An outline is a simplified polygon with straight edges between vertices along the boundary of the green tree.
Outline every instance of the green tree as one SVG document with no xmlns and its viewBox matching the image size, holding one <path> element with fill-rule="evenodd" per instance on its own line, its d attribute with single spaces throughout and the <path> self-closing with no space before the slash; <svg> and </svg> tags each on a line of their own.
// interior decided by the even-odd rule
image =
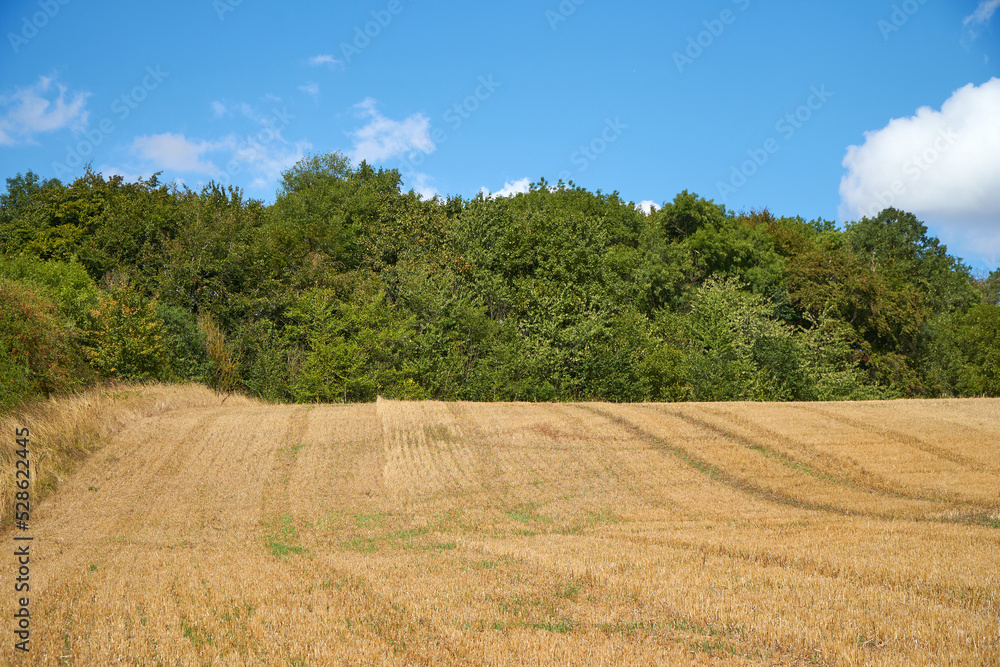
<svg viewBox="0 0 1000 667">
<path fill-rule="evenodd" d="M 773 306 L 760 296 L 743 290 L 739 282 L 729 280 L 721 282 L 709 281 L 693 294 L 690 313 L 684 318 L 688 340 L 687 361 L 694 399 L 699 400 L 825 400 L 875 397 L 880 392 L 866 382 L 850 345 L 849 330 L 825 317 L 815 320 L 811 329 L 800 329 L 773 317 Z"/>
<path fill-rule="evenodd" d="M 846 224 L 845 236 L 858 257 L 874 272 L 884 274 L 888 286 L 896 288 L 903 283 L 922 295 L 927 308 L 934 312 L 944 312 L 966 308 L 978 300 L 968 267 L 947 253 L 947 248 L 936 238 L 927 235 L 927 227 L 912 214 L 891 208 L 882 211 L 877 217 Z"/>
<path fill-rule="evenodd" d="M 683 239 L 689 237 L 700 229 L 710 226 L 718 228 L 722 226 L 729 215 L 724 206 L 714 204 L 713 200 L 706 200 L 693 193 L 683 190 L 673 201 L 654 212 L 651 217 L 656 225 L 661 229 L 666 237 L 672 239 Z"/>
<path fill-rule="evenodd" d="M 421 397 L 425 394 L 407 373 L 403 363 L 406 357 L 404 348 L 409 344 L 412 322 L 386 300 L 384 292 L 374 291 L 370 285 L 361 285 L 345 300 L 341 300 L 332 289 L 316 288 L 306 291 L 288 313 L 289 323 L 285 330 L 286 347 L 299 347 L 302 351 L 302 362 L 290 382 L 290 391 L 295 401 L 308 402 L 372 401 L 379 395 L 395 398 Z"/>
<path fill-rule="evenodd" d="M 166 364 L 166 378 L 172 381 L 181 381 L 207 383 L 210 379 L 210 364 L 205 334 L 198 326 L 196 317 L 191 312 L 179 307 L 156 303 L 156 315 L 163 323 L 162 334 Z"/>
<path fill-rule="evenodd" d="M 993 304 L 977 304 L 958 320 L 958 344 L 966 360 L 959 372 L 958 381 L 958 388 L 964 395 L 977 395 L 1000 396 L 1000 306 Z"/>
<path fill-rule="evenodd" d="M 766 225 L 760 223 L 752 217 L 725 218 L 716 223 L 705 223 L 683 242 L 693 255 L 692 260 L 699 281 L 710 278 L 721 280 L 732 278 L 742 280 L 755 292 L 764 296 L 772 301 L 783 302 L 787 299 L 782 281 L 787 261 L 776 251 L 774 238 L 768 233 Z M 757 216 L 770 220 L 770 214 L 766 212 Z"/>
<path fill-rule="evenodd" d="M 952 313 L 934 322 L 934 335 L 922 360 L 924 373 L 934 394 L 946 396 L 1000 396 L 1000 306 L 990 303 L 976 304 L 965 313 Z"/>
<path fill-rule="evenodd" d="M 193 313 L 207 310 L 220 320 L 220 326 L 229 330 L 235 329 L 243 318 L 259 317 L 279 300 L 277 281 L 271 274 L 262 237 L 266 214 L 262 202 L 245 199 L 241 190 L 210 183 L 198 193 L 189 192 L 177 193 L 176 207 L 179 219 L 174 232 L 164 243 L 164 266 L 157 279 L 156 294 L 166 304 L 183 308 Z"/>
<path fill-rule="evenodd" d="M 463 286 L 459 277 L 450 271 L 436 270 L 422 263 L 407 261 L 399 264 L 386 274 L 390 291 L 398 305 L 413 316 L 414 337 L 409 366 L 416 382 L 427 390 L 433 398 L 474 400 L 492 391 L 489 364 L 500 325 L 490 318 L 479 296 Z"/>
<path fill-rule="evenodd" d="M 98 307 L 92 313 L 93 327 L 85 333 L 86 353 L 91 364 L 102 377 L 135 382 L 151 381 L 165 378 L 167 365 L 165 344 L 163 334 L 163 321 L 158 317 L 155 302 L 147 301 L 126 276 L 120 275 L 108 280 L 108 289 L 100 294 Z"/>
<path fill-rule="evenodd" d="M 37 211 L 50 195 L 62 189 L 62 185 L 56 178 L 43 182 L 34 172 L 28 171 L 25 175 L 20 174 L 6 179 L 7 191 L 0 195 L 0 253 L 9 255 L 18 254 L 35 236 L 43 226 Z"/>
<path fill-rule="evenodd" d="M 290 266 L 302 286 L 315 285 L 315 269 L 342 271 L 358 268 L 366 261 L 377 270 L 384 264 L 394 262 L 393 243 L 379 244 L 376 239 L 391 240 L 391 235 L 383 236 L 380 230 L 394 225 L 400 212 L 398 207 L 400 176 L 396 170 L 374 170 L 364 162 L 356 170 L 340 152 L 305 158 L 284 174 L 278 196 L 270 212 L 270 219 L 266 233 L 272 249 L 272 262 L 275 267 Z M 403 233 L 413 232 L 413 226 L 407 226 Z"/>
</svg>

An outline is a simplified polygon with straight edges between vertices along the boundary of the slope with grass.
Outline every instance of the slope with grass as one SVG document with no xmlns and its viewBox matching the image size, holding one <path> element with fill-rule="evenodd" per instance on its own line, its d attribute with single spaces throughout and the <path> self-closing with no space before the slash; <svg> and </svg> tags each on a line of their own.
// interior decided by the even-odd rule
<svg viewBox="0 0 1000 667">
<path fill-rule="evenodd" d="M 833 404 L 494 404 L 379 401 L 368 405 L 272 406 L 211 402 L 138 416 L 114 435 L 33 512 L 33 651 L 16 656 L 9 641 L 0 646 L 4 664 L 324 665 L 329 664 L 749 664 L 991 664 L 1000 661 L 1000 465 L 1000 400 L 984 399 Z M 0 616 L 11 619 L 13 595 L 0 596 Z M 0 577 L 12 582 L 15 564 L 7 556 Z"/>
</svg>

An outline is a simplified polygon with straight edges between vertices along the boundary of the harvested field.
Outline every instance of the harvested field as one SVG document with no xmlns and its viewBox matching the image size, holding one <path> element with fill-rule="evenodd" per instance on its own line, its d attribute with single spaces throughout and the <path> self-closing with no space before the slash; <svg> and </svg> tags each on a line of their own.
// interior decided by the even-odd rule
<svg viewBox="0 0 1000 667">
<path fill-rule="evenodd" d="M 373 405 L 319 406 L 212 405 L 162 411 L 127 424 L 32 511 L 32 652 L 15 652 L 9 631 L 0 649 L 0 663 L 33 665 L 630 664 L 831 664 L 883 665 L 1000 664 L 1000 399 L 817 404 L 503 404 L 379 402 Z M 10 554 L 1 561 L 6 594 L 0 597 L 0 614 L 11 624 L 16 567 Z"/>
</svg>

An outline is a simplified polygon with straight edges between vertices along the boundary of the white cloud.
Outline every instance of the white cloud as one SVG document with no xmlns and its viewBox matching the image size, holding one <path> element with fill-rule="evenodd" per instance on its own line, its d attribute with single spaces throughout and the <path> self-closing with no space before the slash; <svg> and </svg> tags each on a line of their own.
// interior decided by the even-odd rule
<svg viewBox="0 0 1000 667">
<path fill-rule="evenodd" d="M 242 102 L 233 106 L 233 109 L 249 119 L 261 123 L 266 123 L 266 117 L 257 112 L 252 106 L 244 102 Z"/>
<path fill-rule="evenodd" d="M 652 200 L 644 200 L 637 204 L 636 208 L 648 215 L 661 207 Z"/>
<path fill-rule="evenodd" d="M 309 64 L 313 66 L 319 66 L 326 65 L 332 67 L 334 67 L 342 64 L 340 60 L 335 59 L 332 55 L 326 54 L 320 54 L 309 58 Z"/>
<path fill-rule="evenodd" d="M 520 193 L 525 193 L 529 192 L 531 183 L 529 178 L 526 177 L 512 182 L 506 181 L 502 189 L 493 194 L 485 187 L 481 188 L 481 193 L 487 198 L 510 197 Z"/>
<path fill-rule="evenodd" d="M 282 173 L 306 157 L 313 147 L 311 143 L 306 141 L 301 141 L 290 145 L 273 143 L 258 146 L 251 155 L 246 150 L 241 154 L 246 158 L 250 167 L 249 171 L 254 175 L 251 185 L 256 188 L 265 189 L 276 186 L 280 179 Z"/>
<path fill-rule="evenodd" d="M 213 101 L 210 105 L 214 115 L 217 118 L 228 116 L 234 117 L 241 116 L 267 128 L 271 126 L 273 122 L 273 113 L 261 113 L 253 106 L 245 102 L 230 103 L 225 103 L 221 101 Z M 280 99 L 270 95 L 265 95 L 263 98 L 269 101 L 280 101 Z M 304 90 L 307 86 L 304 86 L 299 88 Z M 309 86 L 316 85 L 310 83 Z"/>
<path fill-rule="evenodd" d="M 438 190 L 429 183 L 431 179 L 429 175 L 421 172 L 411 172 L 405 179 L 410 189 L 414 190 L 422 199 L 431 200 L 436 196 L 440 196 Z"/>
<path fill-rule="evenodd" d="M 382 115 L 376 110 L 376 103 L 371 97 L 355 105 L 360 117 L 370 118 L 368 124 L 352 133 L 354 146 L 349 155 L 353 162 L 359 163 L 363 160 L 370 162 L 384 161 L 392 158 L 413 156 L 418 151 L 429 154 L 435 150 L 436 146 L 430 136 L 430 121 L 424 114 L 417 113 L 401 121 L 392 120 Z"/>
<path fill-rule="evenodd" d="M 265 122 L 267 117 L 259 113 L 250 105 L 245 102 L 233 103 L 226 104 L 220 101 L 213 101 L 210 105 L 215 117 L 218 118 L 228 115 L 233 115 L 238 114 L 256 122 Z"/>
<path fill-rule="evenodd" d="M 318 96 L 320 92 L 319 85 L 313 82 L 309 82 L 306 84 L 298 87 L 300 88 L 298 89 L 314 97 Z"/>
<path fill-rule="evenodd" d="M 306 157 L 313 147 L 309 141 L 287 142 L 275 130 L 268 134 L 263 132 L 245 136 L 228 135 L 216 141 L 200 141 L 189 139 L 183 135 L 170 133 L 140 137 L 134 140 L 131 151 L 145 164 L 139 166 L 109 167 L 107 173 L 116 173 L 132 179 L 139 174 L 149 175 L 157 170 L 205 175 L 227 184 L 232 181 L 245 183 L 251 187 L 263 190 L 276 187 L 282 173 Z M 214 154 L 215 160 L 208 159 L 208 154 Z M 225 165 L 225 169 L 219 168 L 217 164 Z M 175 175 L 168 174 L 182 183 Z"/>
<path fill-rule="evenodd" d="M 850 146 L 842 164 L 848 171 L 840 185 L 842 219 L 872 216 L 890 206 L 912 212 L 929 224 L 947 230 L 943 238 L 960 235 L 964 238 L 979 238 L 1000 249 L 1000 93 L 1000 79 L 993 78 L 978 87 L 970 84 L 956 91 L 938 110 L 922 106 L 913 117 L 893 119 L 882 129 L 865 133 L 865 142 L 860 146 Z"/>
<path fill-rule="evenodd" d="M 275 108 L 268 114 L 261 113 L 250 104 L 217 102 L 218 107 L 223 109 L 226 115 L 248 127 L 248 132 L 234 132 L 221 137 L 205 139 L 188 137 L 181 133 L 168 132 L 138 137 L 131 144 L 131 152 L 136 158 L 133 164 L 123 164 L 112 172 L 131 176 L 159 171 L 167 172 L 164 177 L 183 183 L 178 175 L 183 175 L 194 185 L 199 187 L 210 179 L 225 185 L 231 184 L 253 189 L 266 190 L 276 188 L 282 173 L 306 157 L 313 147 L 310 142 L 303 140 L 289 142 L 282 133 L 296 117 L 283 108 Z"/>
<path fill-rule="evenodd" d="M 1000 0 L 982 0 L 974 12 L 965 18 L 962 22 L 965 25 L 973 24 L 977 23 L 983 25 L 989 23 L 994 13 L 1000 5 Z"/>
<path fill-rule="evenodd" d="M 220 171 L 211 161 L 203 161 L 202 157 L 206 153 L 230 146 L 228 142 L 215 143 L 203 141 L 197 142 L 187 139 L 183 134 L 168 133 L 137 137 L 133 142 L 131 150 L 158 169 L 214 175 Z"/>
<path fill-rule="evenodd" d="M 51 77 L 41 76 L 37 83 L 24 88 L 20 88 L 10 95 L 0 95 L 0 107 L 6 107 L 5 112 L 0 119 L 0 145 L 11 145 L 23 142 L 32 142 L 34 134 L 50 132 L 66 128 L 76 131 L 86 128 L 88 113 L 84 108 L 89 92 L 75 92 L 68 95 L 68 89 Z"/>
<path fill-rule="evenodd" d="M 142 179 L 144 180 L 150 178 L 155 171 L 142 172 L 138 172 L 113 166 L 103 165 L 97 168 L 97 172 L 102 174 L 106 179 L 116 175 L 121 176 L 125 182 L 131 183 Z"/>
<path fill-rule="evenodd" d="M 995 12 L 1000 6 L 1000 0 L 982 0 L 974 12 L 970 15 L 964 18 L 963 23 L 971 39 L 975 39 L 978 35 L 981 28 L 987 25 Z"/>
</svg>

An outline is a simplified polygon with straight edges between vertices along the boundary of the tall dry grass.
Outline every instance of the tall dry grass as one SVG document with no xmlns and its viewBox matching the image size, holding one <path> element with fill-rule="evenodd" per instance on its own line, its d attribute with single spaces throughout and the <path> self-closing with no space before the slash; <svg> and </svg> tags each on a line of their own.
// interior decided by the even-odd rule
<svg viewBox="0 0 1000 667">
<path fill-rule="evenodd" d="M 140 419 L 172 410 L 220 405 L 226 397 L 200 385 L 115 385 L 92 388 L 81 392 L 30 403 L 0 415 L 0 498 L 14 498 L 16 448 L 16 429 L 28 428 L 30 432 L 30 487 L 32 500 L 35 504 L 47 496 L 76 469 L 87 456 L 98 449 L 126 425 Z M 0 507 L 0 528 L 7 527 L 12 519 L 13 504 L 4 502 Z M 250 405 L 252 400 L 241 397 L 228 401 L 232 405 Z"/>
</svg>

